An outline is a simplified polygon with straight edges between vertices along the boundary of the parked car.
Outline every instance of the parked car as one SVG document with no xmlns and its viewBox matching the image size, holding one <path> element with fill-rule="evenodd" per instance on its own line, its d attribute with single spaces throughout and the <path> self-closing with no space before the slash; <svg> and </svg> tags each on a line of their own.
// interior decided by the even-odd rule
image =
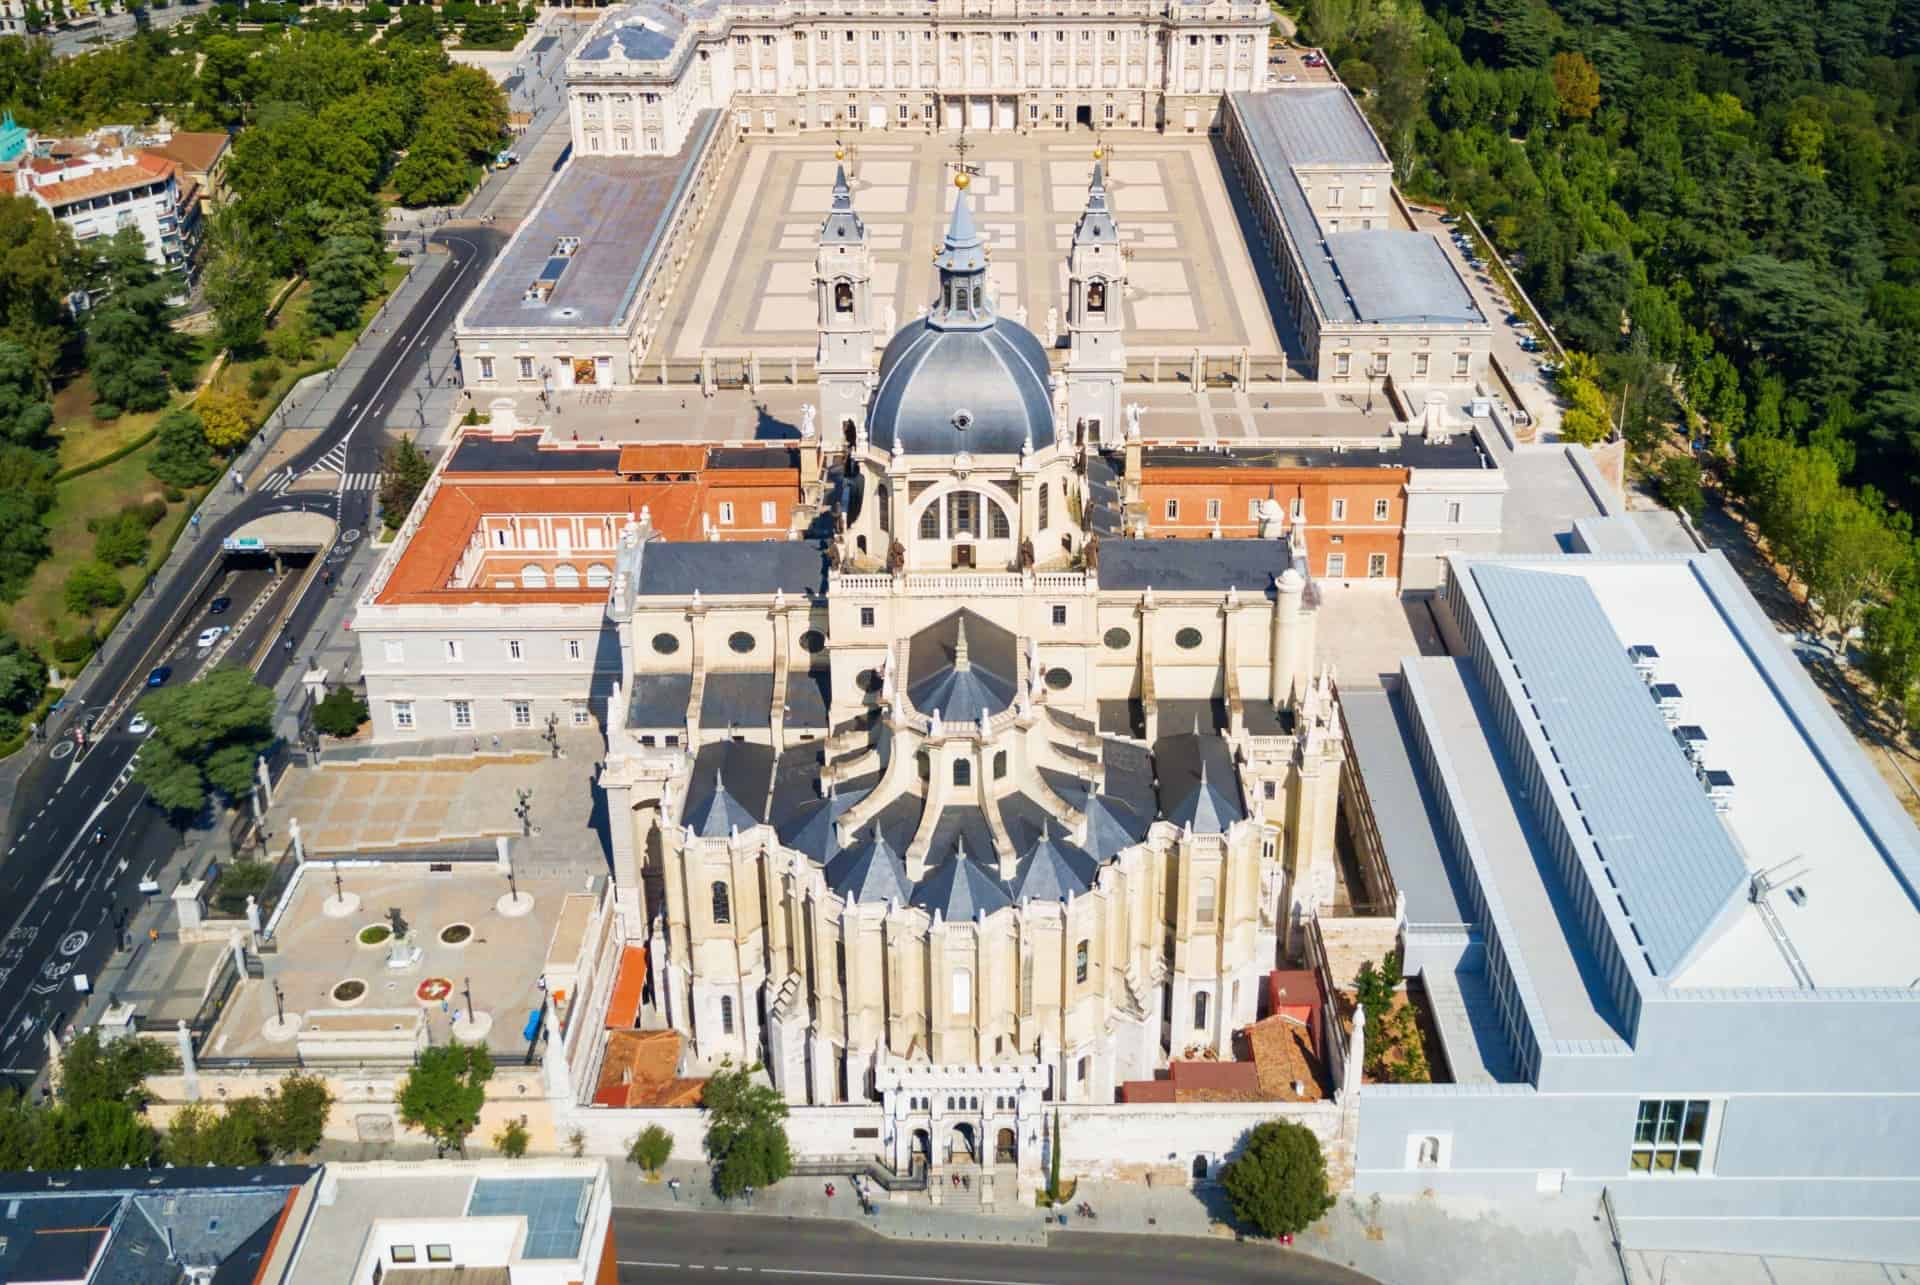
<svg viewBox="0 0 1920 1285">
<path fill-rule="evenodd" d="M 1533 353 L 1542 351 L 1543 346 L 1540 341 L 1531 335 L 1526 335 L 1520 341 L 1520 347 L 1524 352 Z"/>
<path fill-rule="evenodd" d="M 151 731 L 152 724 L 144 713 L 136 713 L 128 724 L 127 730 L 130 734 L 138 736 L 145 735 Z"/>
<path fill-rule="evenodd" d="M 1277 79 L 1281 83 L 1296 83 L 1298 79 L 1296 75 L 1289 73 L 1280 75 Z"/>
<path fill-rule="evenodd" d="M 198 635 L 196 646 L 201 649 L 206 649 L 215 645 L 227 630 L 227 626 L 217 625 L 205 629 Z"/>
<path fill-rule="evenodd" d="M 163 665 L 153 669 L 146 678 L 146 686 L 150 688 L 156 688 L 164 686 L 170 678 L 173 672 L 171 667 Z"/>
<path fill-rule="evenodd" d="M 210 602 L 208 609 L 208 614 L 214 616 L 222 615 L 229 610 L 232 604 L 231 597 L 223 595 L 217 597 Z"/>
</svg>

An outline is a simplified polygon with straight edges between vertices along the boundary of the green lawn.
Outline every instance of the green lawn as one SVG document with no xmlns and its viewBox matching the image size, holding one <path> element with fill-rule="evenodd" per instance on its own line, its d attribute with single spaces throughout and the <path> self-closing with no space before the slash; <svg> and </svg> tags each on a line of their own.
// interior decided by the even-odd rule
<svg viewBox="0 0 1920 1285">
<path fill-rule="evenodd" d="M 0 606 L 0 625 L 43 653 L 56 636 L 70 636 L 90 627 L 105 630 L 118 608 L 74 618 L 67 610 L 64 597 L 65 580 L 74 567 L 93 559 L 93 538 L 86 523 L 127 506 L 162 496 L 162 484 L 146 470 L 157 444 L 151 442 L 119 460 L 61 483 L 54 508 L 48 514 L 50 557 L 39 566 L 20 600 Z M 100 460 L 151 429 L 164 412 L 144 412 L 102 422 L 92 416 L 93 395 L 89 378 L 83 372 L 55 395 L 56 432 L 60 438 L 59 464 L 62 471 Z M 305 359 L 297 364 L 282 363 L 283 373 L 254 411 L 262 420 L 299 378 L 334 366 L 350 348 L 360 328 L 314 339 Z M 182 500 L 169 505 L 167 516 L 152 529 L 149 565 L 160 565 L 202 492 L 191 492 Z M 213 382 L 215 387 L 245 390 L 255 366 L 273 359 L 265 355 L 251 362 L 230 363 Z M 275 325 L 293 325 L 304 321 L 310 287 L 303 281 L 281 310 Z M 363 308 L 362 328 L 385 298 L 406 276 L 406 267 L 395 263 L 386 271 L 382 293 Z M 118 572 L 130 595 L 141 590 L 147 568 L 132 565 Z M 203 344 L 195 344 L 196 370 L 212 358 Z M 183 393 L 174 404 L 189 400 Z"/>
</svg>

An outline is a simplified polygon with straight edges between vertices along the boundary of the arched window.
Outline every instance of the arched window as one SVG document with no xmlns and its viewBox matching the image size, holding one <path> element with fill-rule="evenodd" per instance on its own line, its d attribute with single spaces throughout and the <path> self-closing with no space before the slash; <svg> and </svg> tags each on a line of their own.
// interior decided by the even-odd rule
<svg viewBox="0 0 1920 1285">
<path fill-rule="evenodd" d="M 983 292 L 981 287 L 973 286 L 971 293 L 971 307 L 973 311 L 979 311 L 982 307 Z"/>
<path fill-rule="evenodd" d="M 1197 1181 L 1204 1181 L 1209 1177 L 1210 1167 L 1208 1158 L 1203 1154 L 1198 1154 L 1193 1159 L 1191 1171 L 1193 1179 Z"/>
<path fill-rule="evenodd" d="M 1006 511 L 999 505 L 990 501 L 985 505 L 988 511 L 990 539 L 1010 539 L 1010 525 Z"/>
<path fill-rule="evenodd" d="M 713 920 L 715 924 L 731 924 L 729 888 L 724 881 L 714 881 L 711 886 Z"/>
<path fill-rule="evenodd" d="M 953 784 L 957 787 L 965 787 L 971 785 L 971 761 L 966 758 L 958 758 L 953 761 L 952 768 L 952 776 Z"/>
<path fill-rule="evenodd" d="M 1429 1169 L 1438 1167 L 1440 1156 L 1440 1139 L 1434 1136 L 1426 1136 L 1421 1139 L 1418 1147 L 1417 1164 L 1419 1168 Z"/>
<path fill-rule="evenodd" d="M 1194 1029 L 1199 1030 L 1205 1030 L 1208 1024 L 1209 994 L 1205 991 L 1197 991 L 1194 996 Z"/>
<path fill-rule="evenodd" d="M 578 589 L 580 581 L 578 569 L 571 564 L 558 564 L 554 570 L 554 587 L 558 589 Z"/>
<path fill-rule="evenodd" d="M 523 589 L 543 589 L 547 587 L 548 581 L 546 570 L 537 564 L 528 564 L 522 568 L 521 582 Z"/>
<path fill-rule="evenodd" d="M 844 281 L 835 283 L 834 290 L 834 309 L 836 313 L 851 313 L 853 309 L 853 294 L 850 284 Z"/>
<path fill-rule="evenodd" d="M 950 538 L 965 535 L 978 536 L 980 529 L 979 514 L 980 498 L 976 493 L 968 491 L 957 491 L 948 496 L 948 530 Z"/>
<path fill-rule="evenodd" d="M 923 512 L 919 522 L 919 538 L 930 540 L 940 538 L 940 504 L 936 501 L 929 504 Z"/>
<path fill-rule="evenodd" d="M 588 566 L 586 574 L 586 580 L 588 587 L 597 589 L 609 587 L 611 582 L 611 571 L 605 564 L 595 563 Z"/>
<path fill-rule="evenodd" d="M 1087 307 L 1089 312 L 1095 314 L 1103 314 L 1106 306 L 1106 285 L 1104 281 L 1096 279 L 1089 284 L 1087 295 Z"/>
<path fill-rule="evenodd" d="M 1075 971 L 1076 983 L 1083 984 L 1088 980 L 1089 970 L 1089 943 L 1088 939 L 1082 939 L 1077 944 L 1075 951 Z"/>
<path fill-rule="evenodd" d="M 1214 922 L 1216 909 L 1216 881 L 1212 878 L 1203 878 L 1198 882 L 1196 901 L 1196 922 L 1202 924 L 1210 924 Z"/>
<path fill-rule="evenodd" d="M 993 778 L 997 780 L 1002 779 L 1006 776 L 1008 762 L 1006 750 L 996 750 L 992 762 Z"/>
<path fill-rule="evenodd" d="M 951 1009 L 954 1016 L 968 1015 L 971 1010 L 971 975 L 969 970 L 962 968 L 954 970 L 951 981 Z"/>
<path fill-rule="evenodd" d="M 734 1006 L 732 997 L 723 995 L 720 999 L 720 1014 L 722 1034 L 731 1036 L 734 1032 Z"/>
<path fill-rule="evenodd" d="M 1043 483 L 1038 490 L 1038 527 L 1045 530 L 1050 524 L 1050 487 Z"/>
<path fill-rule="evenodd" d="M 888 487 L 881 485 L 876 492 L 876 503 L 878 507 L 878 520 L 880 532 L 891 533 L 891 518 Z"/>
</svg>

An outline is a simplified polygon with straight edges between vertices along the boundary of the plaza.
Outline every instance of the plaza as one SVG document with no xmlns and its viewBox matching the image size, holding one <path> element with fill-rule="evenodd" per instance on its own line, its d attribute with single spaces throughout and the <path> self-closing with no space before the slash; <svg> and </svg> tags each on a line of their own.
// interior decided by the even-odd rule
<svg viewBox="0 0 1920 1285">
<path fill-rule="evenodd" d="M 1107 186 L 1126 258 L 1129 287 L 1123 300 L 1129 355 L 1144 378 L 1158 356 L 1170 381 L 1198 348 L 1221 353 L 1243 350 L 1276 378 L 1286 343 L 1275 327 L 1219 161 L 1209 140 L 1140 132 L 1105 135 Z M 755 137 L 734 149 L 692 254 L 700 287 L 678 292 L 646 356 L 647 364 L 758 356 L 763 380 L 772 380 L 789 361 L 811 364 L 818 330 L 812 260 L 838 165 L 832 136 Z M 1000 134 L 967 146 L 977 221 L 993 252 L 989 276 L 999 309 L 1045 339 L 1052 309 L 1058 334 L 1064 331 L 1065 260 L 1074 221 L 1084 205 L 1094 138 Z M 885 336 L 918 313 L 934 293 L 933 256 L 955 193 L 950 181 L 959 135 L 894 136 L 856 144 L 847 154 L 848 179 L 871 240 L 876 331 Z"/>
</svg>

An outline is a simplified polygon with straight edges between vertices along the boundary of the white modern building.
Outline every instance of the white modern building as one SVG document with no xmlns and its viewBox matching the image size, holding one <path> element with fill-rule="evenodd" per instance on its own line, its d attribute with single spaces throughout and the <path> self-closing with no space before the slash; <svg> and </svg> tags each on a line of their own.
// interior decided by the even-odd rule
<svg viewBox="0 0 1920 1285">
<path fill-rule="evenodd" d="M 1657 555 L 1620 538 L 1617 520 L 1578 525 L 1581 547 L 1607 550 L 1559 557 L 1452 557 L 1436 609 L 1453 655 L 1406 660 L 1391 691 L 1342 694 L 1350 745 L 1398 896 L 1406 972 L 1421 979 L 1435 1013 L 1451 1084 L 1364 1086 L 1355 1165 L 1359 1190 L 1482 1196 L 1552 1191 L 1606 1202 L 1633 1246 L 1910 1261 L 1920 1240 L 1920 1106 L 1911 1071 L 1920 1048 L 1920 834 L 1721 554 Z"/>
</svg>

